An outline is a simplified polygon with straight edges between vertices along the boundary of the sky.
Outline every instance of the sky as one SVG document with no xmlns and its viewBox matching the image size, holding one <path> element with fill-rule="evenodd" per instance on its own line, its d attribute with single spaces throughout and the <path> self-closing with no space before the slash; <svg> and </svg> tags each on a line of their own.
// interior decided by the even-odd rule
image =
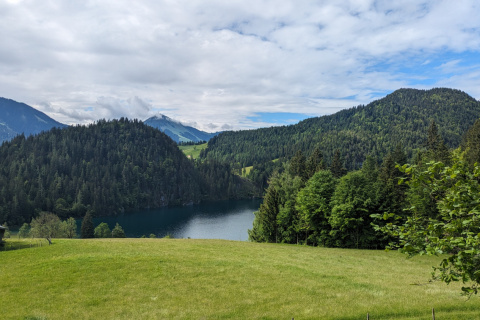
<svg viewBox="0 0 480 320">
<path fill-rule="evenodd" d="M 401 88 L 427 89 L 441 87 L 459 89 L 480 100 L 480 2 L 476 0 L 394 0 L 240 0 L 87 0 L 83 1 L 57 0 L 0 0 L 0 96 L 29 104 L 58 121 L 68 124 L 87 124 L 99 119 L 132 118 L 143 120 L 160 113 L 204 131 L 236 130 L 290 124 L 309 117 L 331 114 L 343 109 L 371 102 Z"/>
</svg>

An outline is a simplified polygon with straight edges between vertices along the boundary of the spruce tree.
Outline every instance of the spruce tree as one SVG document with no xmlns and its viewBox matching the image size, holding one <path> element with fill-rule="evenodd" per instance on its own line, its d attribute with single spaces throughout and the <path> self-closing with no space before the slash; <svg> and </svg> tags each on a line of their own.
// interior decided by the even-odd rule
<svg viewBox="0 0 480 320">
<path fill-rule="evenodd" d="M 81 228 L 81 238 L 85 239 L 88 238 L 94 238 L 94 226 L 91 214 L 89 213 L 91 212 L 87 212 L 82 221 Z"/>
<path fill-rule="evenodd" d="M 298 176 L 305 182 L 308 180 L 306 169 L 306 159 L 302 151 L 298 150 L 293 158 L 291 159 L 290 164 L 290 173 L 293 177 Z"/>
<path fill-rule="evenodd" d="M 477 119 L 473 126 L 469 129 L 465 136 L 463 141 L 462 146 L 465 151 L 465 159 L 469 164 L 472 168 L 475 163 L 480 163 L 480 119 Z"/>
<path fill-rule="evenodd" d="M 330 170 L 335 178 L 339 178 L 346 174 L 346 170 L 347 171 L 344 167 L 342 163 L 340 151 L 339 149 L 336 149 L 330 168 Z"/>
<path fill-rule="evenodd" d="M 325 166 L 323 160 L 323 155 L 319 149 L 320 148 L 315 148 L 313 152 L 306 162 L 306 175 L 308 179 L 311 178 L 314 174 L 320 170 L 324 170 Z"/>
<path fill-rule="evenodd" d="M 426 143 L 427 152 L 429 160 L 440 161 L 444 163 L 449 163 L 450 156 L 448 149 L 445 144 L 444 141 L 438 131 L 435 121 L 432 121 L 428 129 L 428 135 Z"/>
</svg>

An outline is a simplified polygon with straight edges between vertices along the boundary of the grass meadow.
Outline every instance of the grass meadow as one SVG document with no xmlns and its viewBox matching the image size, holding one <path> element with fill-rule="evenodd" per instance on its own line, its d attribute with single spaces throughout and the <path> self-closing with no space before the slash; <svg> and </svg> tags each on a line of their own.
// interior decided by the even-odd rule
<svg viewBox="0 0 480 320">
<path fill-rule="evenodd" d="M 468 300 L 460 295 L 460 284 L 446 285 L 440 282 L 428 283 L 432 266 L 438 263 L 439 257 L 417 257 L 410 259 L 396 252 L 320 248 L 292 245 L 263 244 L 217 240 L 171 239 L 128 239 L 54 240 L 53 246 L 32 246 L 10 238 L 9 242 L 18 241 L 21 249 L 9 251 L 0 251 L 0 311 L 2 319 L 293 319 L 365 319 L 368 312 L 371 319 L 432 319 L 431 309 L 435 307 L 436 319 L 480 319 L 480 298 L 475 296 Z"/>
<path fill-rule="evenodd" d="M 183 145 L 179 146 L 180 149 L 187 157 L 195 159 L 199 158 L 201 150 L 206 149 L 207 147 L 207 143 L 203 143 L 205 144 L 195 145 Z"/>
</svg>

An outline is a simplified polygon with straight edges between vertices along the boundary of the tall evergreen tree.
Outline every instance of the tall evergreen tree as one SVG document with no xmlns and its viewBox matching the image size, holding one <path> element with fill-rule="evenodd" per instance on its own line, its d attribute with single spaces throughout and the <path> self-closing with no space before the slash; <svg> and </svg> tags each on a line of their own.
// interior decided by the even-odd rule
<svg viewBox="0 0 480 320">
<path fill-rule="evenodd" d="M 450 157 L 448 149 L 444 142 L 444 141 L 438 131 L 437 125 L 433 119 L 428 129 L 428 134 L 426 144 L 427 154 L 428 160 L 440 161 L 445 163 L 449 162 Z"/>
<path fill-rule="evenodd" d="M 88 238 L 94 238 L 94 226 L 91 214 L 90 212 L 87 212 L 82 221 L 81 228 L 81 238 L 85 239 Z"/>
<path fill-rule="evenodd" d="M 336 148 L 334 155 L 330 168 L 330 170 L 335 178 L 339 178 L 346 174 L 347 170 L 344 168 L 343 163 L 341 157 L 340 150 Z"/>
<path fill-rule="evenodd" d="M 270 185 L 267 190 L 264 200 L 259 209 L 255 214 L 253 229 L 249 231 L 249 237 L 252 241 L 263 242 L 278 242 L 278 233 L 277 216 L 279 212 L 279 200 L 277 192 L 274 186 Z"/>
<path fill-rule="evenodd" d="M 462 147 L 465 151 L 465 159 L 472 168 L 475 163 L 480 163 L 480 119 L 477 119 L 472 127 L 469 129 L 465 135 L 462 143 Z"/>
<path fill-rule="evenodd" d="M 290 173 L 293 177 L 295 176 L 299 176 L 305 183 L 308 179 L 308 175 L 306 165 L 306 159 L 303 153 L 299 150 L 291 160 L 290 163 Z"/>
<path fill-rule="evenodd" d="M 318 147 L 317 146 L 306 162 L 306 175 L 309 180 L 317 171 L 326 169 L 325 168 L 324 159 L 323 160 L 323 155 Z"/>
</svg>

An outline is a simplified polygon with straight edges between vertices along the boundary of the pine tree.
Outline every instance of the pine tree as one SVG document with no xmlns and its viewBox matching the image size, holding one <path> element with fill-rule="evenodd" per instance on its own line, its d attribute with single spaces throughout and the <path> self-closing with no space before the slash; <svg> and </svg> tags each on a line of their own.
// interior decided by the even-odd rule
<svg viewBox="0 0 480 320">
<path fill-rule="evenodd" d="M 330 170 L 335 178 L 339 178 L 346 174 L 346 170 L 347 171 L 344 167 L 342 163 L 340 151 L 339 149 L 336 149 L 330 168 Z"/>
<path fill-rule="evenodd" d="M 85 239 L 88 238 L 94 238 L 94 226 L 91 214 L 89 213 L 91 212 L 87 212 L 82 221 L 81 228 L 81 238 Z"/>
<path fill-rule="evenodd" d="M 270 185 L 268 188 L 263 201 L 258 211 L 254 213 L 255 217 L 253 224 L 253 228 L 249 232 L 249 237 L 252 241 L 261 242 L 277 242 L 278 238 L 278 234 L 277 216 L 279 212 L 279 197 L 277 192 L 274 186 Z"/>
<path fill-rule="evenodd" d="M 465 159 L 469 164 L 472 168 L 475 163 L 480 163 L 480 119 L 477 119 L 473 126 L 469 129 L 465 136 L 463 141 L 462 146 L 465 151 Z"/>
<path fill-rule="evenodd" d="M 427 153 L 429 159 L 436 161 L 440 161 L 444 163 L 449 163 L 450 156 L 448 149 L 438 131 L 435 121 L 432 121 L 428 129 L 428 135 L 426 143 Z"/>
<path fill-rule="evenodd" d="M 297 176 L 301 177 L 305 183 L 308 179 L 306 169 L 306 160 L 304 154 L 299 150 L 291 160 L 290 163 L 290 173 L 293 177 Z"/>
<path fill-rule="evenodd" d="M 306 162 L 306 175 L 308 179 L 311 178 L 314 174 L 320 170 L 324 170 L 325 166 L 323 160 L 323 155 L 319 149 L 320 148 L 315 148 L 313 152 Z"/>
</svg>

